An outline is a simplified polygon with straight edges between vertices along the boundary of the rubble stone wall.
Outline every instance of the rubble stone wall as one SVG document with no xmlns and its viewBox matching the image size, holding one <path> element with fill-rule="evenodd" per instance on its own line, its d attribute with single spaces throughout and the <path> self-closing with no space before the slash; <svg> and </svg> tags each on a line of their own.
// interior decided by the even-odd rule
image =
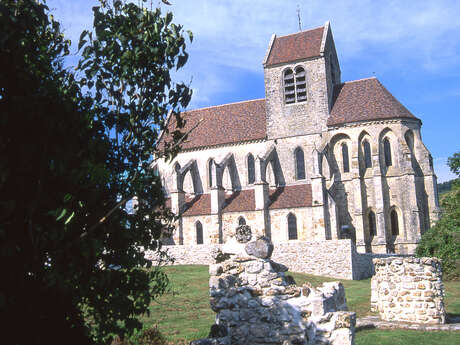
<svg viewBox="0 0 460 345">
<path fill-rule="evenodd" d="M 445 309 L 443 301 L 444 295 L 444 288 L 442 280 L 442 271 L 440 259 L 432 258 L 411 258 L 393 257 L 395 258 L 374 259 L 375 273 L 371 282 L 371 310 L 379 313 L 382 320 L 389 321 L 400 321 L 430 324 L 436 324 L 445 323 L 446 315 Z"/>
<path fill-rule="evenodd" d="M 354 345 L 356 314 L 347 310 L 344 286 L 338 282 L 326 283 L 315 289 L 309 282 L 300 287 L 296 285 L 292 277 L 284 275 L 289 268 L 270 259 L 274 246 L 267 238 L 263 237 L 247 243 L 233 238 L 222 247 L 222 251 L 215 254 L 215 263 L 209 266 L 210 305 L 216 316 L 215 325 L 212 326 L 209 338 L 193 341 L 192 345 L 271 345 L 280 344 L 315 345 L 323 344 L 334 345 Z"/>
<path fill-rule="evenodd" d="M 288 266 L 291 271 L 342 279 L 352 279 L 356 280 L 369 278 L 374 274 L 374 270 L 372 259 L 376 257 L 387 257 L 390 255 L 380 254 L 363 254 L 357 253 L 354 244 L 348 239 L 342 240 L 312 241 L 293 241 L 277 243 L 272 256 L 275 261 Z M 218 249 L 222 248 L 222 244 L 205 244 L 201 245 L 183 245 L 163 246 L 175 260 L 173 264 L 197 264 L 208 265 L 214 263 L 213 254 Z M 149 257 L 154 259 L 154 255 L 149 254 Z"/>
</svg>

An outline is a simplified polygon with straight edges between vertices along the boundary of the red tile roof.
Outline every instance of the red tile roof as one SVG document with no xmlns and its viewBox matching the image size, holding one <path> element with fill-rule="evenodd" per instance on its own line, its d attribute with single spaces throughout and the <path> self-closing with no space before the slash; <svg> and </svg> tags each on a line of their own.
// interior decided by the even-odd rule
<svg viewBox="0 0 460 345">
<path fill-rule="evenodd" d="M 247 211 L 251 211 L 255 210 L 255 194 L 253 189 L 248 190 L 243 190 L 235 192 L 230 196 L 226 197 L 225 204 L 223 208 L 223 212 L 232 212 Z"/>
<path fill-rule="evenodd" d="M 300 207 L 310 207 L 312 204 L 312 191 L 311 184 L 303 184 L 301 185 L 294 185 L 290 186 L 280 187 L 270 193 L 270 200 L 269 209 L 278 209 Z"/>
<path fill-rule="evenodd" d="M 211 198 L 210 194 L 201 194 L 196 196 L 188 198 L 186 200 L 185 206 L 183 214 L 184 216 L 207 215 L 211 213 Z"/>
<path fill-rule="evenodd" d="M 180 130 L 185 133 L 194 128 L 182 145 L 182 149 L 188 149 L 209 146 L 262 139 L 266 138 L 266 124 L 265 99 L 253 100 L 216 106 L 183 112 L 183 116 L 186 121 L 185 129 Z M 168 128 L 170 133 L 176 129 L 175 125 L 176 121 L 174 115 L 169 118 Z M 160 142 L 160 148 L 165 139 L 163 136 Z"/>
<path fill-rule="evenodd" d="M 266 66 L 278 64 L 313 57 L 320 56 L 320 53 L 324 27 L 321 27 L 285 36 L 276 37 L 274 41 L 267 60 Z"/>
<path fill-rule="evenodd" d="M 348 82 L 336 86 L 334 92 L 334 103 L 327 124 L 330 126 L 353 122 L 397 118 L 409 118 L 416 119 L 416 117 L 407 110 L 379 81 L 374 77 L 371 78 Z"/>
</svg>

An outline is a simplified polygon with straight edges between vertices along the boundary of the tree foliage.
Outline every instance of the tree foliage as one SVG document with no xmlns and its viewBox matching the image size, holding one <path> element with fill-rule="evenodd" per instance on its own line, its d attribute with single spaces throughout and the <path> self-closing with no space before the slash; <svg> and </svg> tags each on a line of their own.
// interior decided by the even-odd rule
<svg viewBox="0 0 460 345">
<path fill-rule="evenodd" d="M 446 193 L 442 196 L 440 201 L 442 210 L 442 215 L 440 220 L 430 229 L 424 234 L 417 248 L 417 256 L 434 256 L 442 258 L 444 279 L 460 279 L 460 179 L 455 179 L 452 184 L 452 190 Z M 456 175 L 460 177 L 460 153 L 455 153 L 448 161 L 449 166 Z"/>
<path fill-rule="evenodd" d="M 129 334 L 141 325 L 136 317 L 146 311 L 152 299 L 166 288 L 167 279 L 160 270 L 150 269 L 151 263 L 144 258 L 143 250 L 158 250 L 161 232 L 170 227 L 171 214 L 162 207 L 164 200 L 159 179 L 152 170 L 152 158 L 163 154 L 171 157 L 178 148 L 173 141 L 160 153 L 155 145 L 165 125 L 165 116 L 169 111 L 181 125 L 180 110 L 187 106 L 192 92 L 186 85 L 172 83 L 170 69 L 182 67 L 187 60 L 185 37 L 181 26 L 172 23 L 172 14 L 118 1 L 103 1 L 94 8 L 94 29 L 83 33 L 79 45 L 82 57 L 75 76 L 62 66 L 62 58 L 68 54 L 70 42 L 65 39 L 45 4 L 34 0 L 1 0 L 0 5 L 0 26 L 2 33 L 0 44 L 0 174 L 0 258 L 4 276 L 0 289 L 0 313 L 2 328 L 11 331 L 20 326 L 28 331 L 2 333 L 2 344 L 106 343 L 112 334 Z M 134 197 L 139 201 L 131 211 L 124 205 Z"/>
</svg>

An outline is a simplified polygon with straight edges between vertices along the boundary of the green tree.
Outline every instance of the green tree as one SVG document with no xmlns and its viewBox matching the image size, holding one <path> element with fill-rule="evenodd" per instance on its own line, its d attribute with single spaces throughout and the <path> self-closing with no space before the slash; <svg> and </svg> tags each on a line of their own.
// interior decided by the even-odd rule
<svg viewBox="0 0 460 345">
<path fill-rule="evenodd" d="M 118 1 L 103 1 L 94 8 L 94 29 L 82 34 L 80 44 L 82 55 L 76 77 L 62 66 L 62 58 L 68 54 L 70 42 L 64 39 L 58 24 L 52 17 L 43 1 L 27 0 L 1 0 L 0 5 L 0 63 L 0 196 L 0 260 L 4 278 L 0 287 L 0 320 L 3 330 L 1 343 L 12 344 L 106 343 L 113 334 L 128 335 L 141 326 L 138 316 L 146 312 L 152 298 L 164 291 L 168 280 L 161 271 L 152 268 L 142 250 L 158 250 L 161 233 L 171 227 L 171 214 L 162 207 L 164 200 L 159 179 L 152 170 L 153 157 L 164 155 L 171 158 L 178 149 L 173 139 L 161 153 L 156 145 L 160 132 L 165 128 L 165 115 L 170 112 L 181 126 L 180 111 L 187 106 L 192 93 L 186 85 L 172 83 L 170 69 L 183 67 L 187 59 L 185 38 L 181 27 L 172 23 L 172 14 L 161 15 L 160 11 Z M 132 212 L 124 205 L 134 197 L 139 201 Z M 175 132 L 171 137 L 178 138 L 181 133 Z"/>
<path fill-rule="evenodd" d="M 416 252 L 418 256 L 434 256 L 442 259 L 444 279 L 460 279 L 460 179 L 455 179 L 452 184 L 452 190 L 444 194 L 441 198 L 440 202 L 442 210 L 442 215 L 439 221 L 423 235 Z M 460 177 L 460 153 L 456 153 L 448 159 L 448 164 L 452 172 Z"/>
</svg>

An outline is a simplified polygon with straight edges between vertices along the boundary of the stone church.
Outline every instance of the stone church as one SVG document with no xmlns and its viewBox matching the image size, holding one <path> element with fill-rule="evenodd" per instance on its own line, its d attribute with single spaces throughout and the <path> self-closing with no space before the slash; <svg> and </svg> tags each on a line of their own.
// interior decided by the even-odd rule
<svg viewBox="0 0 460 345">
<path fill-rule="evenodd" d="M 328 21 L 324 26 L 284 36 L 272 35 L 263 63 L 265 87 L 265 98 L 215 106 L 185 112 L 187 139 L 183 141 L 181 152 L 172 162 L 158 160 L 155 167 L 161 175 L 168 207 L 179 216 L 170 244 L 181 245 L 223 243 L 239 224 L 248 224 L 255 233 L 269 236 L 274 243 L 297 241 L 324 241 L 351 238 L 360 253 L 413 253 L 421 236 L 438 217 L 439 211 L 436 180 L 431 157 L 421 138 L 421 121 L 400 103 L 375 77 L 345 82 L 341 82 L 341 72 L 330 25 Z M 168 119 L 169 134 L 175 129 L 174 116 Z M 160 146 L 171 139 L 168 135 L 161 135 Z"/>
</svg>

